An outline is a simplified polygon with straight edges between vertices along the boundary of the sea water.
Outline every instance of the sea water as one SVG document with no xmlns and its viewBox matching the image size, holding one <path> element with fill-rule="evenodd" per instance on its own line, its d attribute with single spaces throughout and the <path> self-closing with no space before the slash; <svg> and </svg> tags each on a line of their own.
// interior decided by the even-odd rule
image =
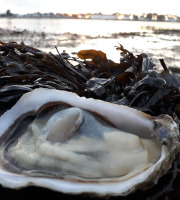
<svg viewBox="0 0 180 200">
<path fill-rule="evenodd" d="M 55 47 L 56 45 L 61 53 L 64 50 L 69 53 L 75 53 L 83 49 L 92 49 L 101 50 L 106 53 L 108 58 L 118 62 L 120 57 L 120 52 L 116 50 L 115 46 L 123 45 L 127 49 L 137 55 L 137 54 L 146 53 L 157 62 L 161 58 L 163 58 L 168 66 L 175 67 L 180 67 L 180 22 L 166 22 L 144 21 L 134 21 L 112 20 L 101 20 L 79 19 L 65 19 L 43 18 L 0 18 L 0 32 L 1 40 L 5 42 L 12 41 L 23 42 L 27 45 L 31 45 L 44 51 L 55 53 L 57 53 Z"/>
</svg>

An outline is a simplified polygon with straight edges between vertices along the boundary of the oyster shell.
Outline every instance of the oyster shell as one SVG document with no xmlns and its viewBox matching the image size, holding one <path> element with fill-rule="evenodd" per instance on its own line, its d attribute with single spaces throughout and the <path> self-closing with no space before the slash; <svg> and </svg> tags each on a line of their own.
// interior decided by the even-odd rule
<svg viewBox="0 0 180 200">
<path fill-rule="evenodd" d="M 99 100 L 87 99 L 70 92 L 55 90 L 44 89 L 40 88 L 23 95 L 13 108 L 2 115 L 0 119 L 0 182 L 4 187 L 15 188 L 19 188 L 31 185 L 39 186 L 66 193 L 76 194 L 85 193 L 92 193 L 99 196 L 110 195 L 126 195 L 138 189 L 144 189 L 157 182 L 159 178 L 169 170 L 172 164 L 174 157 L 179 150 L 179 132 L 176 124 L 171 117 L 164 115 L 157 117 L 153 117 L 131 108 L 124 106 L 109 103 Z"/>
</svg>

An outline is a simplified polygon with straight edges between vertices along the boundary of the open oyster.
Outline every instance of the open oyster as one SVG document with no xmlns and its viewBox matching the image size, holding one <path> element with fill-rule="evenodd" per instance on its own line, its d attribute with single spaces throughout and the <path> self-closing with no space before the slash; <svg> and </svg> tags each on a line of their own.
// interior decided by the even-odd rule
<svg viewBox="0 0 180 200">
<path fill-rule="evenodd" d="M 144 189 L 157 182 L 159 178 L 168 171 L 176 154 L 179 150 L 179 132 L 176 124 L 171 117 L 164 115 L 157 117 L 153 117 L 128 107 L 109 103 L 100 100 L 88 99 L 69 92 L 64 91 L 44 89 L 41 88 L 25 94 L 16 104 L 13 108 L 2 115 L 0 119 L 0 182 L 4 187 L 15 188 L 19 188 L 31 185 L 40 186 L 67 193 L 77 194 L 82 193 L 92 193 L 99 196 L 108 195 L 126 195 L 137 189 Z"/>
</svg>

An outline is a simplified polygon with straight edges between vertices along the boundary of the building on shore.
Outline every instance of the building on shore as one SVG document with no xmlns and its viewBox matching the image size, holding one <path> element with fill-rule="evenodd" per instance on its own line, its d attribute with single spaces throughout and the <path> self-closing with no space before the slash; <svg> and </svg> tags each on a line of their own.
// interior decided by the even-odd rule
<svg viewBox="0 0 180 200">
<path fill-rule="evenodd" d="M 108 20 L 116 20 L 117 18 L 117 16 L 116 15 L 112 15 L 98 14 L 91 14 L 91 17 L 89 18 L 94 19 Z"/>
</svg>

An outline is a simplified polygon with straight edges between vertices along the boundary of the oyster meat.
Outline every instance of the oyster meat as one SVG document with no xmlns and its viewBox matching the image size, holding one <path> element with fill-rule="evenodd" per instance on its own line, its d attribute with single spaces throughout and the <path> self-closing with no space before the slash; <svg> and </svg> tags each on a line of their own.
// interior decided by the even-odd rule
<svg viewBox="0 0 180 200">
<path fill-rule="evenodd" d="M 66 193 L 76 194 L 85 193 L 92 193 L 99 196 L 110 195 L 126 195 L 138 189 L 144 189 L 156 183 L 160 177 L 166 173 L 170 168 L 174 158 L 179 149 L 179 132 L 176 124 L 171 117 L 164 115 L 154 117 L 125 106 L 112 104 L 104 101 L 81 97 L 71 92 L 39 88 L 23 95 L 19 101 L 9 110 L 2 115 L 0 119 L 0 182 L 4 187 L 15 188 L 19 188 L 31 185 L 39 186 Z"/>
</svg>

